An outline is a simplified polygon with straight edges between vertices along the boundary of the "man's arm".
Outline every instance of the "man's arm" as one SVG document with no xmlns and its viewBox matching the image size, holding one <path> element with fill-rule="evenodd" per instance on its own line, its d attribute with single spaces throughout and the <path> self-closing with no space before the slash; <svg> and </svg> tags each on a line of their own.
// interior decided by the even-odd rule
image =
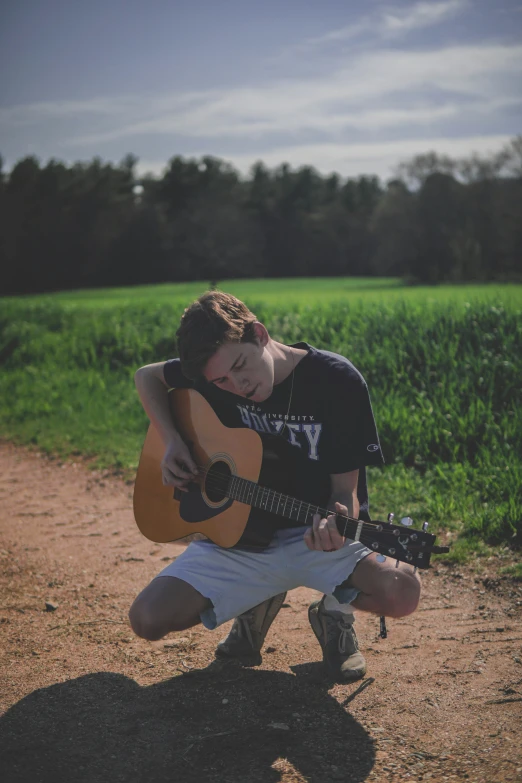
<svg viewBox="0 0 522 783">
<path fill-rule="evenodd" d="M 179 438 L 179 434 L 175 428 L 171 418 L 168 396 L 168 388 L 164 378 L 164 368 L 165 362 L 160 362 L 153 364 L 147 365 L 138 369 L 134 376 L 136 388 L 145 412 L 160 434 L 165 445 L 172 439 Z"/>
<path fill-rule="evenodd" d="M 336 501 L 347 508 L 347 515 L 358 520 L 359 510 L 359 503 L 357 495 L 357 490 L 359 469 L 345 473 L 330 475 L 331 483 L 331 494 L 328 508 L 333 510 Z"/>
<path fill-rule="evenodd" d="M 164 362 L 144 366 L 135 373 L 135 384 L 143 406 L 150 420 L 159 432 L 165 446 L 165 452 L 161 465 L 163 484 L 175 486 L 185 491 L 187 483 L 198 474 L 198 470 L 189 450 L 174 425 L 171 414 L 168 396 L 168 387 L 164 377 Z"/>
<path fill-rule="evenodd" d="M 327 509 L 358 519 L 359 505 L 357 495 L 357 489 L 359 469 L 345 473 L 330 475 L 331 483 L 331 494 Z M 319 515 L 314 516 L 313 526 L 307 530 L 304 538 L 307 545 L 310 549 L 321 551 L 332 551 L 340 548 L 344 545 L 345 539 L 338 531 L 335 519 L 335 514 L 331 514 L 325 519 L 321 519 Z"/>
</svg>

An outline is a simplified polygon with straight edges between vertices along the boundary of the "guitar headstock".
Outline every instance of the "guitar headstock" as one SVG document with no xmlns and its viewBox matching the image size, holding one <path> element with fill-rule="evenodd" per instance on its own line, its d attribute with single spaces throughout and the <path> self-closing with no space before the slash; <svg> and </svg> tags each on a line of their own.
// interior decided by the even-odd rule
<svg viewBox="0 0 522 783">
<path fill-rule="evenodd" d="M 364 524 L 363 533 L 360 537 L 360 541 L 370 549 L 385 557 L 388 556 L 393 559 L 411 564 L 414 568 L 425 569 L 429 568 L 431 555 L 449 552 L 449 547 L 435 545 L 436 536 L 426 532 L 428 523 L 424 523 L 421 530 L 412 528 L 413 522 L 410 517 L 404 517 L 399 525 L 393 523 L 394 515 L 390 514 L 387 522 L 374 521 L 370 524 Z"/>
</svg>

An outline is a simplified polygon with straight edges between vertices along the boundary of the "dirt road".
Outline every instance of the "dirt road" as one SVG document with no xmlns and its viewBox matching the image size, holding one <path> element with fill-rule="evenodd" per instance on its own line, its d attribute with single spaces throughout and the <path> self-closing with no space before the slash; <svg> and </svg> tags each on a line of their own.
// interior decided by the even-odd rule
<svg viewBox="0 0 522 783">
<path fill-rule="evenodd" d="M 152 644 L 132 636 L 126 614 L 135 594 L 172 558 L 182 551 L 182 545 L 155 545 L 140 536 L 132 517 L 132 486 L 119 479 L 88 470 L 84 464 L 61 463 L 6 443 L 0 445 L 1 680 L 0 775 L 4 783 L 50 781 L 160 783 L 164 781 L 238 783 L 423 780 L 485 782 L 522 780 L 522 583 L 498 577 L 499 559 L 493 558 L 474 569 L 438 565 L 423 576 L 423 594 L 419 611 L 403 620 L 388 620 L 388 640 L 378 639 L 378 617 L 357 614 L 357 631 L 369 665 L 366 679 L 350 686 L 331 683 L 323 671 L 320 648 L 308 624 L 306 606 L 317 595 L 308 589 L 293 590 L 271 629 L 259 668 L 217 663 L 212 652 L 229 625 L 211 633 L 200 627 Z"/>
</svg>

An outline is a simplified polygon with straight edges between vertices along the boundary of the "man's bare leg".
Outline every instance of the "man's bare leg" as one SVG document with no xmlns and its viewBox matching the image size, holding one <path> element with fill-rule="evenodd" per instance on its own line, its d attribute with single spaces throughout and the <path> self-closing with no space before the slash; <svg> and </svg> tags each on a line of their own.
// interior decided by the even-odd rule
<svg viewBox="0 0 522 783">
<path fill-rule="evenodd" d="M 420 594 L 420 580 L 409 566 L 400 564 L 404 567 L 395 568 L 395 560 L 388 559 L 383 563 L 378 561 L 376 553 L 372 553 L 359 562 L 350 576 L 343 584 L 361 591 L 349 605 L 341 605 L 330 596 L 325 596 L 319 601 L 313 602 L 309 608 L 309 617 L 310 623 L 323 651 L 323 659 L 328 670 L 338 681 L 351 682 L 362 678 L 366 672 L 366 662 L 359 648 L 356 634 L 353 625 L 354 618 L 352 610 L 356 609 L 393 617 L 401 617 L 412 613 L 417 607 Z"/>
<path fill-rule="evenodd" d="M 377 560 L 378 555 L 373 553 L 360 561 L 347 581 L 347 585 L 357 588 L 361 591 L 351 604 L 355 609 L 391 617 L 403 617 L 414 612 L 418 606 L 421 589 L 421 583 L 419 577 L 408 564 L 401 563 L 396 568 L 396 561 L 388 557 L 384 563 Z"/>
<path fill-rule="evenodd" d="M 200 613 L 212 605 L 210 600 L 206 598 L 188 583 L 176 577 L 165 576 L 154 579 L 138 596 L 130 608 L 129 615 L 131 627 L 138 636 L 153 641 L 161 639 L 170 632 L 185 630 L 200 623 Z"/>
</svg>

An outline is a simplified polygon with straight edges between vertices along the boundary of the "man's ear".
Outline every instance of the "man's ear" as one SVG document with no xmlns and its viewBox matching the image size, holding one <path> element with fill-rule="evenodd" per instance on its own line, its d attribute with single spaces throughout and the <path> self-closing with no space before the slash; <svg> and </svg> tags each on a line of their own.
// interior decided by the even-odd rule
<svg viewBox="0 0 522 783">
<path fill-rule="evenodd" d="M 269 337 L 268 332 L 265 326 L 260 322 L 255 321 L 254 324 L 254 329 L 256 338 L 260 346 L 264 347 L 268 343 Z"/>
</svg>

